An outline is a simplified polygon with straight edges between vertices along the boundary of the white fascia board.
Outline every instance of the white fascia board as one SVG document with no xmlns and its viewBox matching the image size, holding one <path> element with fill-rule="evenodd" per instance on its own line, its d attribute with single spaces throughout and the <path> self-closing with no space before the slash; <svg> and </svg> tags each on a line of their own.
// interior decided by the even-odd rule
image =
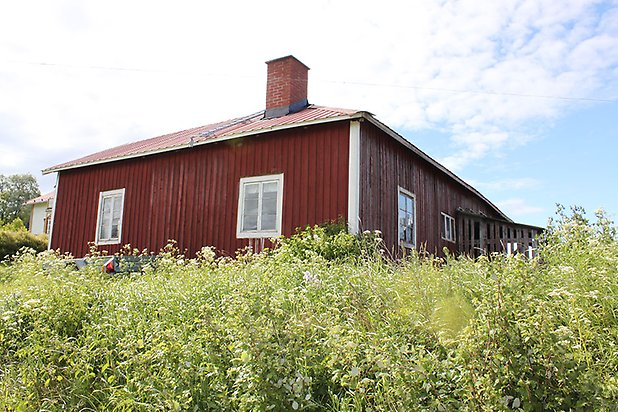
<svg viewBox="0 0 618 412">
<path fill-rule="evenodd" d="M 51 247 L 54 229 L 55 223 L 56 207 L 59 182 L 59 180 L 60 176 L 58 172 L 56 178 L 56 183 L 54 189 L 54 194 L 53 198 L 54 200 L 52 209 L 51 220 L 49 228 L 48 241 L 48 250 L 51 250 Z"/>
<path fill-rule="evenodd" d="M 349 159 L 348 164 L 349 168 L 348 193 L 348 225 L 350 233 L 355 234 L 359 234 L 360 206 L 360 122 L 357 120 L 350 121 L 349 144 Z"/>
<path fill-rule="evenodd" d="M 76 164 L 64 167 L 51 168 L 43 169 L 41 174 L 45 175 L 51 173 L 114 162 L 118 161 L 143 157 L 162 153 L 171 152 L 188 148 L 251 136 L 282 130 L 334 122 L 363 117 L 365 112 L 358 112 L 351 115 L 345 115 L 296 123 L 287 124 L 269 127 L 245 132 L 226 135 L 220 137 L 192 143 L 188 142 L 181 145 L 172 146 L 155 150 L 142 152 L 89 162 Z"/>
</svg>

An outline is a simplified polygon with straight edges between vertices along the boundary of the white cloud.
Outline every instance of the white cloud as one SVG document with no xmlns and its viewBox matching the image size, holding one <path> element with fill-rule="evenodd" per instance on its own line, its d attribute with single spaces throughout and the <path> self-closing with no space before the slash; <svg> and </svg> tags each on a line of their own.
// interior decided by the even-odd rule
<svg viewBox="0 0 618 412">
<path fill-rule="evenodd" d="M 511 198 L 496 202 L 496 205 L 508 215 L 517 217 L 520 216 L 531 215 L 546 212 L 544 208 L 537 206 L 529 204 L 525 199 L 517 198 Z"/>
<path fill-rule="evenodd" d="M 534 137 L 535 122 L 558 117 L 572 102 L 558 99 L 525 97 L 521 95 L 615 98 L 618 88 L 615 71 L 618 64 L 618 5 L 592 0 L 507 0 L 496 2 L 456 1 L 341 2 L 316 0 L 301 11 L 282 1 L 246 2 L 209 2 L 185 1 L 170 3 L 113 0 L 97 3 L 68 0 L 54 2 L 4 2 L 0 8 L 0 77 L 0 114 L 6 114 L 20 133 L 19 141 L 6 142 L 7 134 L 0 135 L 4 149 L 16 152 L 44 150 L 50 161 L 32 166 L 33 171 L 73 157 L 122 143 L 249 113 L 262 108 L 264 100 L 265 60 L 292 53 L 311 67 L 309 97 L 312 103 L 369 110 L 394 128 L 437 128 L 452 135 L 445 163 L 457 171 L 488 156 L 500 156 L 514 144 L 525 144 Z M 34 65 L 27 62 L 58 63 L 54 65 Z M 12 162 L 24 162 L 14 155 Z M 99 69 L 103 67 L 137 70 Z"/>
<path fill-rule="evenodd" d="M 536 189 L 542 186 L 542 181 L 536 178 L 526 177 L 519 178 L 509 178 L 486 182 L 469 180 L 468 183 L 482 190 L 489 190 L 497 192 L 506 191 L 512 192 L 512 191 Z"/>
</svg>

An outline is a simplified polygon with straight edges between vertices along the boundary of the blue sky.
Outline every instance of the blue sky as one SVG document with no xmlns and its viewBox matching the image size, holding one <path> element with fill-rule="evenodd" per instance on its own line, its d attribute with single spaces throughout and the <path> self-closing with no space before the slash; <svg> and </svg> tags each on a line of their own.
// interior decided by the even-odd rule
<svg viewBox="0 0 618 412">
<path fill-rule="evenodd" d="M 585 208 L 590 215 L 595 211 L 602 208 L 616 219 L 618 210 L 618 191 L 614 182 L 618 177 L 615 151 L 618 145 L 618 103 L 592 103 L 586 104 L 544 124 L 538 124 L 534 141 L 508 150 L 490 160 L 471 163 L 459 172 L 460 177 L 471 183 L 503 210 L 510 210 L 509 216 L 516 220 L 542 226 L 546 224 L 547 218 L 555 212 L 557 203 L 567 206 L 577 205 Z M 443 144 L 449 136 L 429 129 L 414 133 L 415 142 L 434 158 L 443 158 L 451 154 L 451 148 Z"/>
<path fill-rule="evenodd" d="M 316 104 L 369 111 L 474 186 L 516 221 L 543 226 L 555 210 L 555 204 L 581 205 L 591 212 L 603 207 L 615 220 L 618 216 L 618 192 L 615 187 L 618 122 L 618 2 L 586 0 L 502 0 L 490 3 L 474 1 L 312 1 L 300 10 L 287 1 L 239 2 L 205 2 L 185 0 L 172 3 L 112 0 L 96 3 L 67 0 L 37 1 L 0 4 L 0 174 L 33 172 L 44 191 L 53 189 L 55 176 L 41 176 L 40 169 L 113 146 L 254 112 L 264 107 L 266 60 L 292 54 L 309 66 L 309 101 Z"/>
</svg>

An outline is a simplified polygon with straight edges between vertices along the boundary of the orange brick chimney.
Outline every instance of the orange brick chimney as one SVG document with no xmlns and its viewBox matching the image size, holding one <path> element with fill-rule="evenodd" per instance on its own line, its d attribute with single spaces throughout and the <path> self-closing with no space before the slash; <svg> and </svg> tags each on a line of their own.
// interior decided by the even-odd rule
<svg viewBox="0 0 618 412">
<path fill-rule="evenodd" d="M 291 55 L 272 60 L 266 62 L 268 69 L 267 78 L 266 105 L 265 118 L 275 118 L 299 111 L 308 106 L 307 93 L 308 72 L 309 68 L 293 56 Z"/>
</svg>

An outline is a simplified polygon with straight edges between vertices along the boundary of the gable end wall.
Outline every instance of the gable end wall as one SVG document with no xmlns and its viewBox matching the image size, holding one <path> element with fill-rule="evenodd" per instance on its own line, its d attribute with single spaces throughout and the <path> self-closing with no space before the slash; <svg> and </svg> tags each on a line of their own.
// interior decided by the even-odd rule
<svg viewBox="0 0 618 412">
<path fill-rule="evenodd" d="M 360 182 L 360 212 L 361 230 L 382 230 L 386 246 L 395 256 L 399 256 L 397 225 L 397 208 L 398 185 L 416 196 L 416 222 L 417 226 L 416 239 L 418 245 L 424 245 L 428 252 L 442 254 L 442 250 L 445 246 L 455 253 L 456 244 L 441 239 L 442 211 L 456 218 L 456 209 L 460 207 L 482 212 L 491 217 L 498 217 L 488 204 L 431 164 L 412 152 L 370 123 L 364 121 L 361 125 Z"/>
</svg>

